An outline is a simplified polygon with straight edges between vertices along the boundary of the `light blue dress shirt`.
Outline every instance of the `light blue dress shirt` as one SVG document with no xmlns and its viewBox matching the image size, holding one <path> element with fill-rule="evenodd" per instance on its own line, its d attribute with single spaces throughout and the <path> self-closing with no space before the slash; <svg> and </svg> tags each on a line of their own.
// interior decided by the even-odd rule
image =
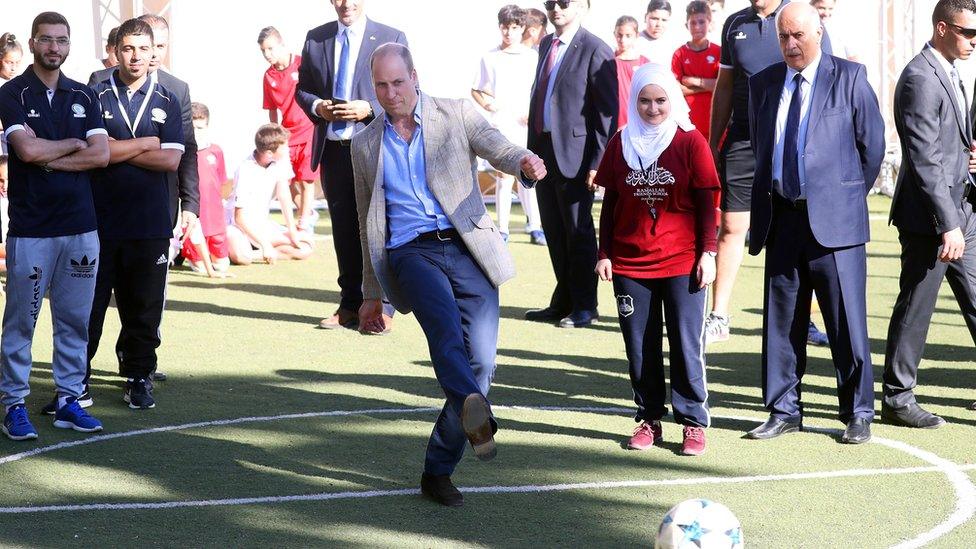
<svg viewBox="0 0 976 549">
<path fill-rule="evenodd" d="M 409 144 L 397 133 L 390 121 L 386 118 L 382 144 L 383 164 L 383 181 L 385 194 L 388 234 L 387 249 L 394 249 L 410 242 L 422 233 L 453 228 L 441 206 L 429 189 L 426 175 L 425 148 L 420 113 L 420 100 L 413 113 L 417 127 Z"/>
<path fill-rule="evenodd" d="M 551 132 L 551 100 L 555 82 L 564 56 L 568 49 L 568 47 L 579 30 L 580 26 L 576 25 L 571 28 L 564 31 L 562 35 L 554 38 L 558 38 L 560 42 L 549 79 L 546 92 L 543 113 L 543 125 L 544 131 Z M 544 55 L 549 56 L 549 50 Z"/>
<path fill-rule="evenodd" d="M 822 55 L 818 55 L 816 59 L 800 72 L 802 79 L 800 86 L 801 99 L 800 116 L 797 138 L 798 167 L 800 187 L 800 194 L 798 199 L 806 199 L 805 187 L 806 181 L 804 150 L 805 152 L 806 137 L 810 114 L 809 109 L 814 89 L 818 67 L 822 59 Z M 798 71 L 787 67 L 784 87 L 779 100 L 775 129 L 775 138 L 772 162 L 772 174 L 774 190 L 781 196 L 785 196 L 782 185 L 783 156 L 785 132 L 790 103 L 796 90 L 793 80 Z"/>
</svg>

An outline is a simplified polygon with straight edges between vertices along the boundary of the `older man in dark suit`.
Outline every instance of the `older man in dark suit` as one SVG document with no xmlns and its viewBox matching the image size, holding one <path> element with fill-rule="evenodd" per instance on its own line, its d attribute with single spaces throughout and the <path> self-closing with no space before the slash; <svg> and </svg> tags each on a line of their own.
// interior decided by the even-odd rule
<svg viewBox="0 0 976 549">
<path fill-rule="evenodd" d="M 430 437 L 421 487 L 423 494 L 446 506 L 460 506 L 464 499 L 449 479 L 464 452 L 467 438 L 480 460 L 495 457 L 494 422 L 486 398 L 494 372 L 499 320 L 498 286 L 515 275 L 512 258 L 486 209 L 476 179 L 476 154 L 504 173 L 522 173 L 533 181 L 546 175 L 542 159 L 509 141 L 476 112 L 469 101 L 437 98 L 419 93 L 417 76 L 409 50 L 400 44 L 385 44 L 375 51 L 371 71 L 382 110 L 368 127 L 353 138 L 352 153 L 364 265 L 364 302 L 360 310 L 360 322 L 366 329 L 382 321 L 381 297 L 385 294 L 401 313 L 413 312 L 427 337 L 434 371 L 447 399 Z"/>
<path fill-rule="evenodd" d="M 820 52 L 821 28 L 817 11 L 808 4 L 795 2 L 784 7 L 775 20 L 785 62 L 774 64 L 750 78 L 750 130 L 756 161 L 751 207 L 751 254 L 756 255 L 766 247 L 762 367 L 764 403 L 771 417 L 748 435 L 761 440 L 802 429 L 801 381 L 806 367 L 806 344 L 812 293 L 815 289 L 825 321 L 837 378 L 841 420 L 847 424 L 841 442 L 857 444 L 870 440 L 870 424 L 874 416 L 873 377 L 866 321 L 866 243 L 869 239 L 869 222 L 866 196 L 879 173 L 884 151 L 884 125 L 875 94 L 867 82 L 865 66 Z"/>
<path fill-rule="evenodd" d="M 377 47 L 388 42 L 408 44 L 401 31 L 368 19 L 363 12 L 364 0 L 330 0 L 339 18 L 309 31 L 306 38 L 295 96 L 298 103 L 315 124 L 312 151 L 312 170 L 322 165 L 321 175 L 332 224 L 332 232 L 339 272 L 340 302 L 336 311 L 318 326 L 325 329 L 358 328 L 365 334 L 387 333 L 392 325 L 393 309 L 388 303 L 384 310 L 383 326 L 378 330 L 369 330 L 359 326 L 357 313 L 362 302 L 363 260 L 359 244 L 360 238 L 350 155 L 351 138 L 371 122 L 379 109 L 369 71 L 369 58 Z"/>
<path fill-rule="evenodd" d="M 972 122 L 967 106 L 967 97 L 955 65 L 956 60 L 967 60 L 976 46 L 976 3 L 972 0 L 939 0 L 933 12 L 934 29 L 931 41 L 903 70 L 895 90 L 894 115 L 902 149 L 903 161 L 892 204 L 890 220 L 898 229 L 901 252 L 900 292 L 896 300 L 888 330 L 881 416 L 887 422 L 917 428 L 937 428 L 945 422 L 942 418 L 926 411 L 917 404 L 914 392 L 927 333 L 943 278 L 948 280 L 972 337 L 976 343 L 976 218 L 972 205 L 976 198 L 971 173 L 976 167 L 972 157 Z"/>
<path fill-rule="evenodd" d="M 594 271 L 597 258 L 597 244 L 592 214 L 593 190 L 592 182 L 609 138 L 615 129 L 615 114 L 617 110 L 617 84 L 612 51 L 604 42 L 580 26 L 582 18 L 589 6 L 589 0 L 548 0 L 545 5 L 556 32 L 543 38 L 539 48 L 539 59 L 528 118 L 528 148 L 543 158 L 550 169 L 547 178 L 539 183 L 537 190 L 540 212 L 556 282 L 549 305 L 543 309 L 528 311 L 525 316 L 527 320 L 554 322 L 565 328 L 588 326 L 597 318 L 597 279 Z"/>
</svg>

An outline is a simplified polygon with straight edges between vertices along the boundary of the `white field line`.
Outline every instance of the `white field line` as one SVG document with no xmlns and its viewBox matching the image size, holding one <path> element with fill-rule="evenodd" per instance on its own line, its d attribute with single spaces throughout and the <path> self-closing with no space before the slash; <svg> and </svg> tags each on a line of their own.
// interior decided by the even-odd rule
<svg viewBox="0 0 976 549">
<path fill-rule="evenodd" d="M 896 545 L 893 549 L 906 549 L 924 546 L 971 519 L 976 512 L 976 488 L 964 471 L 976 469 L 976 465 L 958 465 L 932 453 L 901 442 L 874 436 L 871 441 L 913 456 L 931 465 L 926 467 L 883 469 L 856 469 L 807 473 L 730 477 L 711 477 L 541 485 L 470 487 L 459 489 L 467 493 L 531 493 L 578 490 L 684 485 L 741 483 L 926 473 L 941 472 L 949 479 L 955 493 L 956 507 L 952 515 L 932 529 L 912 539 Z M 420 494 L 418 489 L 351 491 L 314 494 L 144 503 L 115 503 L 13 507 L 0 507 L 0 514 L 14 514 L 65 511 L 156 509 L 334 500 L 398 496 Z M 386 414 L 414 414 L 440 411 L 437 407 L 389 408 L 317 412 L 248 417 L 206 421 L 99 435 L 38 448 L 0 458 L 0 465 L 59 450 L 122 438 L 200 428 L 307 418 Z M 493 408 L 501 409 L 623 414 L 631 413 L 630 409 L 617 407 L 557 406 L 499 406 Z M 718 418 L 750 422 L 761 421 L 757 418 L 737 416 L 714 416 Z M 804 427 L 806 431 L 835 434 L 840 433 L 838 429 Z"/>
</svg>

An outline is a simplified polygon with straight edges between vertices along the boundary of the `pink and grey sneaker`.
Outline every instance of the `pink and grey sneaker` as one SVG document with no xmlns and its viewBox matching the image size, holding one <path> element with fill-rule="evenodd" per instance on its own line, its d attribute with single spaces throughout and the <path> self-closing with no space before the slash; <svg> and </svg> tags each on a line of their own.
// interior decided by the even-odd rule
<svg viewBox="0 0 976 549">
<path fill-rule="evenodd" d="M 628 448 L 635 450 L 645 450 L 658 443 L 663 442 L 662 433 L 662 426 L 660 420 L 650 421 L 642 421 L 635 430 L 628 443 Z"/>
<path fill-rule="evenodd" d="M 705 451 L 706 445 L 704 428 L 695 426 L 685 426 L 683 430 L 683 435 L 682 454 L 692 456 L 702 455 Z"/>
</svg>

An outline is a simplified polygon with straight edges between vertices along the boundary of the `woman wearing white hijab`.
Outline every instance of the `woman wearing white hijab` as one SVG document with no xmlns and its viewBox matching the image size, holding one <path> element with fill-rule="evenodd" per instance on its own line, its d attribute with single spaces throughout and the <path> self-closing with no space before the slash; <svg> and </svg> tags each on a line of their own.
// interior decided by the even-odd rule
<svg viewBox="0 0 976 549">
<path fill-rule="evenodd" d="M 630 449 L 645 450 L 662 440 L 661 418 L 667 414 L 662 341 L 662 320 L 666 322 L 670 349 L 671 401 L 676 421 L 683 426 L 683 454 L 699 455 L 705 451 L 704 429 L 709 425 L 704 356 L 704 317 L 708 285 L 715 279 L 715 198 L 720 186 L 708 143 L 689 120 L 689 108 L 669 67 L 648 63 L 635 72 L 630 94 L 628 124 L 609 141 L 595 181 L 606 189 L 601 214 L 599 260 L 595 269 L 602 280 L 613 282 L 620 326 L 623 333 L 637 409 L 635 420 L 640 422 L 629 442 Z"/>
</svg>

